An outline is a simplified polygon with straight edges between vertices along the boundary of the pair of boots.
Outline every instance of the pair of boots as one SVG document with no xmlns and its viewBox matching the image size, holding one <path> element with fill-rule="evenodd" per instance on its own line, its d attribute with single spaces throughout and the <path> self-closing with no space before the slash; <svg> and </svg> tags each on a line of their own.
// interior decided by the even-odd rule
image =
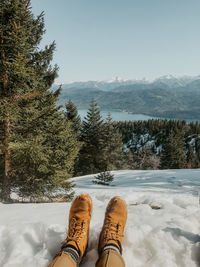
<svg viewBox="0 0 200 267">
<path fill-rule="evenodd" d="M 48 267 L 77 267 L 85 254 L 88 242 L 89 228 L 92 210 L 92 201 L 89 195 L 79 195 L 72 203 L 69 215 L 69 223 L 68 232 L 67 236 L 62 245 L 61 251 L 49 265 Z M 100 234 L 98 248 L 99 258 L 96 264 L 97 267 L 124 267 L 125 265 L 124 261 L 121 255 L 122 253 L 122 239 L 125 226 L 127 218 L 127 210 L 126 205 L 124 201 L 118 197 L 113 197 L 110 201 L 107 207 L 103 226 Z"/>
</svg>

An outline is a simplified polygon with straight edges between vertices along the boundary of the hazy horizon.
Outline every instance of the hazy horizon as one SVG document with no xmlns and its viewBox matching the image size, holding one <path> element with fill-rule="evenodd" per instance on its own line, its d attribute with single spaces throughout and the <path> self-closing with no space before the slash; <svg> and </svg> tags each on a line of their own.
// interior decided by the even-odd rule
<svg viewBox="0 0 200 267">
<path fill-rule="evenodd" d="M 187 78 L 192 80 L 193 79 L 200 79 L 200 74 L 194 75 L 173 75 L 169 74 L 167 75 L 163 75 L 158 77 L 152 78 L 145 77 L 141 78 L 136 78 L 134 77 L 129 79 L 125 79 L 122 77 L 117 77 L 119 76 L 113 77 L 112 77 L 109 79 L 99 79 L 95 80 L 91 79 L 87 80 L 71 80 L 59 82 L 56 81 L 54 84 L 56 85 L 63 84 L 80 83 L 86 83 L 91 81 L 92 82 L 103 82 L 107 83 L 116 82 L 126 82 L 130 81 L 143 82 L 148 82 L 150 83 L 162 78 L 169 79 L 169 80 L 172 78 L 179 79 L 183 78 L 187 79 Z"/>
</svg>

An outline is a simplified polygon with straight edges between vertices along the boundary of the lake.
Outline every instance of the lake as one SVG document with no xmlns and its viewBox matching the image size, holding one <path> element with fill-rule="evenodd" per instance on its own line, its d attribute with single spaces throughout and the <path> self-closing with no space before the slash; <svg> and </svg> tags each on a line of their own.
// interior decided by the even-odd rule
<svg viewBox="0 0 200 267">
<path fill-rule="evenodd" d="M 157 117 L 154 117 L 141 114 L 131 114 L 124 112 L 120 111 L 108 110 L 101 110 L 101 115 L 103 119 L 106 119 L 108 115 L 109 111 L 111 115 L 113 121 L 131 121 L 144 120 L 157 119 Z M 78 112 L 82 120 L 84 117 L 86 117 L 88 110 L 86 109 L 79 109 Z"/>
<path fill-rule="evenodd" d="M 101 115 L 103 119 L 106 119 L 108 115 L 108 113 L 110 113 L 113 121 L 135 121 L 142 120 L 159 119 L 166 119 L 170 120 L 169 118 L 166 118 L 156 117 L 140 114 L 132 114 L 125 112 L 113 110 L 101 110 Z M 89 109 L 79 109 L 78 112 L 82 120 L 86 117 L 88 110 Z M 187 124 L 188 123 L 192 122 L 196 122 L 196 121 L 200 122 L 200 120 L 196 119 L 186 119 Z M 179 120 L 180 119 L 173 119 L 175 120 Z M 184 120 L 183 118 L 182 120 Z"/>
</svg>

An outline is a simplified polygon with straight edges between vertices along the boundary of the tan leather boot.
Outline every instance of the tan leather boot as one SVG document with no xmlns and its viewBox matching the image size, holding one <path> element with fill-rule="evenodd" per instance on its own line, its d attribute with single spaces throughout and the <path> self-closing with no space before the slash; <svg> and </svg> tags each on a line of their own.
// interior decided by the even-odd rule
<svg viewBox="0 0 200 267">
<path fill-rule="evenodd" d="M 75 248 L 78 252 L 80 256 L 80 260 L 81 260 L 86 250 L 88 241 L 89 230 L 89 226 L 91 217 L 92 207 L 92 201 L 89 195 L 79 195 L 72 203 L 69 215 L 69 221 L 68 232 L 67 236 L 62 245 L 62 248 L 67 246 L 71 246 Z"/>
<path fill-rule="evenodd" d="M 105 246 L 113 245 L 117 247 L 119 250 L 121 254 L 122 252 L 122 239 L 127 218 L 127 209 L 126 204 L 124 200 L 120 199 L 120 197 L 115 197 L 110 200 L 110 201 L 107 207 L 105 216 L 104 223 L 102 230 L 100 234 L 98 250 L 100 255 Z"/>
</svg>

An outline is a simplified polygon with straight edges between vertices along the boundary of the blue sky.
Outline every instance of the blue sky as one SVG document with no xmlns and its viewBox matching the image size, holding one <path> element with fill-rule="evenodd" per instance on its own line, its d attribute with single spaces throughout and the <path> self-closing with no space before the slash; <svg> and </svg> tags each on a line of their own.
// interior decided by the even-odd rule
<svg viewBox="0 0 200 267">
<path fill-rule="evenodd" d="M 58 64 L 60 68 L 58 82 L 88 80 L 103 80 L 118 76 L 125 79 L 144 78 L 155 78 L 164 75 L 196 75 L 200 74 L 200 0 L 57 0 L 32 0 L 32 5 L 34 14 L 38 14 L 43 10 L 45 13 L 45 18 L 46 32 L 41 45 L 49 44 L 55 39 L 57 46 L 53 62 Z"/>
</svg>

